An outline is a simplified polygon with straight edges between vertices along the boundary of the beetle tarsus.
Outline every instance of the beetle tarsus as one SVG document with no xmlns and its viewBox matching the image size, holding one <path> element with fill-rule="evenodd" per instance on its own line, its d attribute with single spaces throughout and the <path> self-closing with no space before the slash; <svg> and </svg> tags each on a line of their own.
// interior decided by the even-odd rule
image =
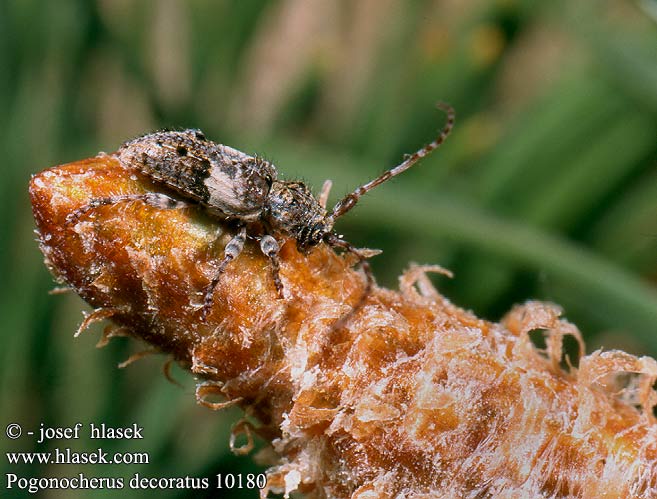
<svg viewBox="0 0 657 499">
<path fill-rule="evenodd" d="M 272 275 L 279 299 L 284 299 L 283 289 L 283 285 L 280 278 L 280 260 L 278 256 L 280 249 L 278 242 L 270 235 L 264 235 L 260 240 L 260 246 L 262 253 L 268 257 L 272 266 Z"/>
</svg>

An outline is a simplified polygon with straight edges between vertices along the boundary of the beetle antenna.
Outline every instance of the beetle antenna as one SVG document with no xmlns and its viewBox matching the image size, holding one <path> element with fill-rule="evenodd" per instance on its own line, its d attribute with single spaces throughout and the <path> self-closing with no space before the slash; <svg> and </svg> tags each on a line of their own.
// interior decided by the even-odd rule
<svg viewBox="0 0 657 499">
<path fill-rule="evenodd" d="M 359 187 L 338 202 L 329 216 L 331 220 L 335 220 L 351 210 L 362 196 L 377 186 L 407 170 L 421 159 L 436 149 L 442 144 L 452 131 L 455 120 L 455 111 L 453 107 L 440 101 L 436 106 L 447 114 L 447 120 L 444 126 L 435 140 L 412 154 L 406 157 L 403 162 L 369 182 Z"/>
</svg>

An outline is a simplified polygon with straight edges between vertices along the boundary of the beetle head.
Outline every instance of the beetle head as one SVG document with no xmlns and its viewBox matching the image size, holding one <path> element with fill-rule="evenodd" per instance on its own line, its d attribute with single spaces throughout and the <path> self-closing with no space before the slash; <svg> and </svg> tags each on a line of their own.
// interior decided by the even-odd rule
<svg viewBox="0 0 657 499">
<path fill-rule="evenodd" d="M 318 244 L 331 232 L 333 225 L 333 220 L 319 203 L 307 186 L 300 182 L 290 182 L 274 181 L 269 194 L 268 208 L 266 212 L 266 222 L 275 230 L 294 237 L 300 250 L 304 251 Z"/>
</svg>

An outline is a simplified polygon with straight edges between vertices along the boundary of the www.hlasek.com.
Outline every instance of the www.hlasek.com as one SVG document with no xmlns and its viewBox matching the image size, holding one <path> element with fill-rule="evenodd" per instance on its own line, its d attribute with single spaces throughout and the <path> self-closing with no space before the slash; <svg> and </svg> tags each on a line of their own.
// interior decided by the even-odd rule
<svg viewBox="0 0 657 499">
<path fill-rule="evenodd" d="M 100 448 L 92 452 L 79 452 L 73 451 L 69 448 L 61 449 L 57 448 L 52 452 L 7 452 L 6 457 L 9 464 L 149 464 L 149 455 L 145 452 L 130 452 L 124 453 L 118 452 L 111 455 Z"/>
</svg>

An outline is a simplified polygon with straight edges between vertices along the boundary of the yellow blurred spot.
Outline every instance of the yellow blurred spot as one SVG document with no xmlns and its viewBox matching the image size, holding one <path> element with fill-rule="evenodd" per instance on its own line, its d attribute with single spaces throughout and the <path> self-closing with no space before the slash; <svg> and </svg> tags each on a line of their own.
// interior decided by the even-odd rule
<svg viewBox="0 0 657 499">
<path fill-rule="evenodd" d="M 469 49 L 470 57 L 475 66 L 480 68 L 488 66 L 496 61 L 500 56 L 505 46 L 505 40 L 503 32 L 497 26 L 489 25 L 477 27 L 471 34 L 469 41 Z"/>
<path fill-rule="evenodd" d="M 487 114 L 480 113 L 470 118 L 467 122 L 463 124 L 462 131 L 469 154 L 476 155 L 483 153 L 496 143 L 501 132 L 500 127 L 499 120 Z"/>
</svg>

